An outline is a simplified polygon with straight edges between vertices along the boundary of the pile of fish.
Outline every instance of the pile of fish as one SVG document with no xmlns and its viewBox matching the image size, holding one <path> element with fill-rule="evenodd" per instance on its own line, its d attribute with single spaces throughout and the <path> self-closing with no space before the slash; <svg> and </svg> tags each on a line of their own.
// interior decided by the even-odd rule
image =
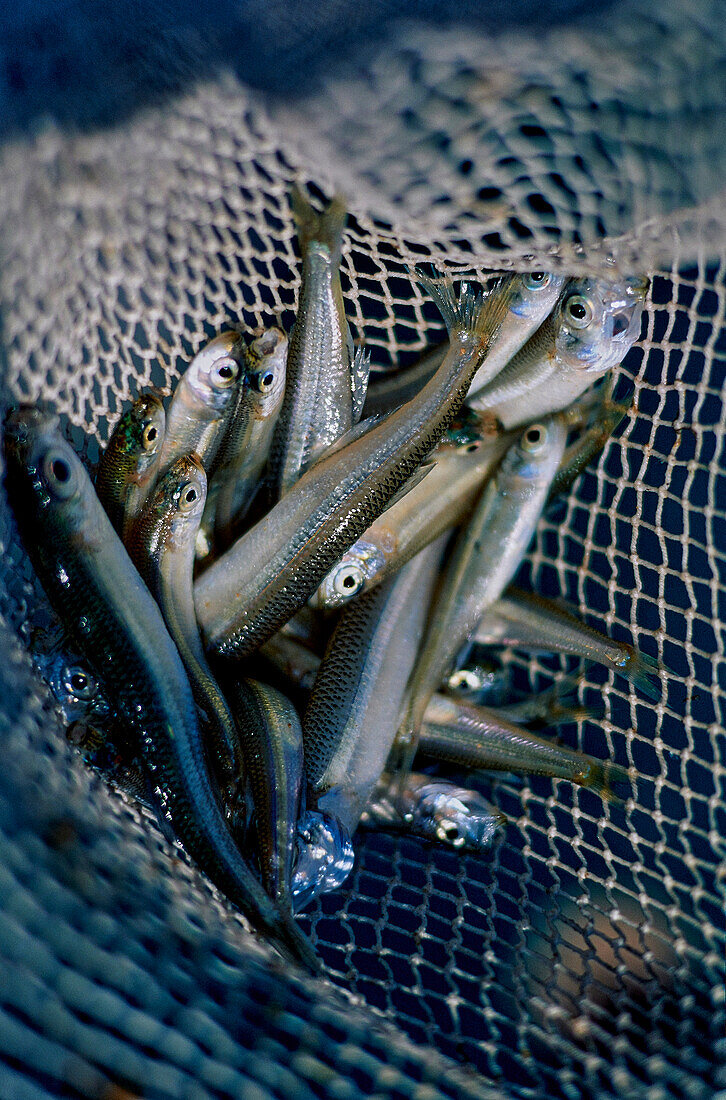
<svg viewBox="0 0 726 1100">
<path fill-rule="evenodd" d="M 34 658 L 64 708 L 70 735 L 90 763 L 155 809 L 166 834 L 178 840 L 219 889 L 287 955 L 316 970 L 318 960 L 293 916 L 319 893 L 340 887 L 353 866 L 352 838 L 358 826 L 399 828 L 462 849 L 488 846 L 504 820 L 479 794 L 436 776 L 433 763 L 558 777 L 611 797 L 629 789 L 626 771 L 529 733 L 523 722 L 550 724 L 586 714 L 552 690 L 493 710 L 482 703 L 502 694 L 502 678 L 482 646 L 565 653 L 606 663 L 655 698 L 659 685 L 656 662 L 586 626 L 564 608 L 510 586 L 543 512 L 603 446 L 629 405 L 614 401 L 612 372 L 638 336 L 647 282 L 636 278 L 612 282 L 539 273 L 502 277 L 489 288 L 421 271 L 412 272 L 435 301 L 447 326 L 448 340 L 413 367 L 369 378 L 369 356 L 352 345 L 338 272 L 346 212 L 338 200 L 318 215 L 297 190 L 292 197 L 303 264 L 298 309 L 291 337 L 275 326 L 258 333 L 222 332 L 193 357 L 165 407 L 158 393 L 145 391 L 118 420 L 93 479 L 49 412 L 32 406 L 12 410 L 5 422 L 6 484 L 24 544 L 63 629 L 37 632 Z"/>
</svg>

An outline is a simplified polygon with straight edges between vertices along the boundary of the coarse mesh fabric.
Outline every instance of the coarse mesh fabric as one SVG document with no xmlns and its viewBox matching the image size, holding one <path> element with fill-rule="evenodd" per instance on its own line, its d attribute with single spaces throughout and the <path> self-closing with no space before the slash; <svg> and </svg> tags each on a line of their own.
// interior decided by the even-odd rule
<svg viewBox="0 0 726 1100">
<path fill-rule="evenodd" d="M 547 1096 L 710 1097 L 724 1088 L 724 618 L 726 613 L 725 310 L 726 23 L 718 1 L 524 5 L 516 26 L 500 5 L 371 4 L 366 16 L 345 0 L 315 3 L 293 13 L 280 4 L 221 5 L 209 22 L 183 4 L 110 7 L 75 2 L 18 6 L 0 38 L 0 346 L 3 402 L 44 401 L 56 409 L 91 464 L 122 409 L 149 383 L 170 391 L 193 352 L 225 325 L 292 324 L 299 268 L 287 193 L 293 179 L 308 183 L 315 198 L 343 191 L 351 213 L 342 262 L 349 318 L 380 368 L 408 363 L 443 331 L 435 310 L 405 270 L 417 261 L 483 274 L 506 268 L 652 274 L 641 339 L 620 370 L 635 383 L 634 408 L 598 462 L 542 521 L 522 574 L 528 585 L 570 601 L 588 620 L 664 661 L 662 700 L 654 704 L 596 665 L 579 690 L 584 701 L 604 700 L 605 720 L 561 728 L 563 742 L 632 767 L 640 779 L 627 805 L 607 805 L 590 792 L 544 779 L 470 778 L 508 817 L 506 835 L 490 854 L 466 856 L 405 837 L 373 833 L 356 838 L 356 867 L 347 885 L 301 916 L 327 969 L 326 983 L 297 976 L 254 938 L 180 851 L 169 849 L 151 815 L 89 773 L 67 744 L 47 687 L 33 674 L 26 646 L 44 603 L 2 497 L 0 720 L 0 1097 L 164 1097 Z M 566 660 L 506 654 L 515 686 L 542 687 L 570 669 Z"/>
</svg>

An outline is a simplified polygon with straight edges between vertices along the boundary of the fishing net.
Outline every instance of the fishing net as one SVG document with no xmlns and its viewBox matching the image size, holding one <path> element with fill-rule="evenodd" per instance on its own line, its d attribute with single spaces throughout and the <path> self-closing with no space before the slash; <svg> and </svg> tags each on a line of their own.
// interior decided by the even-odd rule
<svg viewBox="0 0 726 1100">
<path fill-rule="evenodd" d="M 352 879 L 301 917 L 327 969 L 327 983 L 297 977 L 262 946 L 137 804 L 90 773 L 67 743 L 47 686 L 33 673 L 27 650 L 46 606 L 2 501 L 0 720 L 0 1094 L 4 1097 L 410 1096 L 705 1097 L 725 1088 L 723 907 L 726 481 L 724 443 L 726 204 L 726 26 L 716 0 L 551 5 L 436 5 L 314 3 L 294 13 L 277 4 L 218 5 L 213 17 L 176 5 L 94 6 L 15 5 L 0 40 L 0 344 L 3 401 L 43 401 L 56 409 L 91 464 L 121 410 L 149 383 L 168 391 L 192 354 L 221 327 L 293 321 L 298 269 L 288 196 L 291 180 L 307 183 L 315 200 L 342 190 L 352 211 L 342 267 L 350 322 L 381 370 L 409 362 L 442 331 L 435 310 L 407 275 L 407 265 L 424 260 L 479 273 L 535 267 L 654 275 L 641 338 L 620 371 L 634 383 L 634 407 L 597 463 L 542 521 L 521 578 L 542 593 L 564 597 L 593 623 L 664 661 L 663 698 L 654 704 L 596 665 L 589 670 L 579 696 L 604 703 L 604 719 L 561 728 L 563 742 L 633 768 L 639 777 L 630 802 L 608 805 L 590 792 L 544 779 L 468 778 L 508 816 L 506 835 L 492 852 L 476 857 L 380 832 L 359 837 Z M 570 670 L 564 659 L 504 654 L 515 687 L 539 689 Z"/>
</svg>

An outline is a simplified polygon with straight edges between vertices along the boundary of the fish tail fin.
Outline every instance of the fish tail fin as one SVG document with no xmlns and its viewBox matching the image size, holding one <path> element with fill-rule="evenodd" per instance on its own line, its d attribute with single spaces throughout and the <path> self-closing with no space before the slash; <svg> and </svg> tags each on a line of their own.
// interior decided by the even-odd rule
<svg viewBox="0 0 726 1100">
<path fill-rule="evenodd" d="M 582 672 L 576 672 L 565 677 L 552 687 L 547 712 L 547 717 L 553 725 L 584 721 L 596 721 L 602 718 L 605 712 L 605 706 L 602 700 L 590 704 L 584 703 L 576 698 L 576 693 L 582 680 Z"/>
<path fill-rule="evenodd" d="M 294 185 L 291 191 L 290 200 L 301 252 L 305 252 L 313 241 L 327 246 L 334 262 L 340 261 L 343 234 L 347 219 L 347 210 L 345 202 L 339 197 L 335 196 L 322 212 L 316 211 L 298 185 Z"/>
<path fill-rule="evenodd" d="M 464 307 L 469 313 L 473 307 L 472 299 L 474 294 L 470 284 L 466 283 L 462 284 L 460 297 L 457 299 L 454 283 L 450 275 L 446 274 L 442 275 L 428 274 L 421 266 L 408 271 L 412 276 L 426 291 L 435 303 L 446 325 L 449 335 L 464 327 L 464 319 L 462 315 L 462 297 Z M 477 287 L 479 306 L 481 303 L 481 289 Z"/>
<path fill-rule="evenodd" d="M 472 303 L 470 312 L 471 318 L 470 326 L 465 324 L 465 330 L 473 333 L 478 339 L 483 349 L 487 349 L 494 343 L 509 312 L 516 292 L 516 275 L 505 275 L 496 280 L 484 298 Z M 462 285 L 461 298 L 466 294 L 469 284 Z"/>
<path fill-rule="evenodd" d="M 587 721 L 596 721 L 602 719 L 604 712 L 604 705 L 600 703 L 590 705 L 578 702 L 569 703 L 565 700 L 554 699 L 545 716 L 549 724 L 554 726 Z"/>
<path fill-rule="evenodd" d="M 626 646 L 626 654 L 622 661 L 615 666 L 617 672 L 624 676 L 632 683 L 645 695 L 654 701 L 659 701 L 663 696 L 662 674 L 663 668 L 657 660 L 631 646 Z"/>
<path fill-rule="evenodd" d="M 439 275 L 429 274 L 419 266 L 410 272 L 435 302 L 444 320 L 450 337 L 456 333 L 468 333 L 476 337 L 487 347 L 493 342 L 511 306 L 515 290 L 515 276 L 504 276 L 498 279 L 486 294 L 479 284 L 468 281 L 461 281 L 458 299 L 456 294 L 453 280 L 449 274 Z"/>
<path fill-rule="evenodd" d="M 633 785 L 629 771 L 625 768 L 610 761 L 597 761 L 588 759 L 584 765 L 582 773 L 575 781 L 581 786 L 588 788 L 598 794 L 605 800 L 611 802 L 623 802 L 632 794 Z"/>
</svg>

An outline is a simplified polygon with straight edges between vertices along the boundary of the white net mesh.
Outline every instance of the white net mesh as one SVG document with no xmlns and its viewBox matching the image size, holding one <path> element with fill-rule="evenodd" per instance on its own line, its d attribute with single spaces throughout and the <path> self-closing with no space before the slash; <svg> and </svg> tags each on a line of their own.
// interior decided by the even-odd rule
<svg viewBox="0 0 726 1100">
<path fill-rule="evenodd" d="M 131 115 L 110 129 L 71 134 L 51 124 L 7 141 L 0 154 L 0 306 L 5 400 L 48 401 L 61 413 L 92 462 L 122 408 L 149 382 L 169 391 L 189 357 L 221 327 L 292 321 L 299 272 L 287 195 L 294 177 L 346 193 L 352 214 L 342 262 L 349 318 L 380 366 L 408 362 L 442 332 L 435 310 L 408 278 L 405 265 L 425 259 L 478 271 L 530 266 L 655 272 L 641 340 L 621 369 L 635 381 L 635 409 L 594 467 L 541 525 L 522 575 L 540 591 L 565 597 L 596 625 L 660 658 L 667 667 L 661 703 L 647 703 L 619 679 L 593 667 L 581 691 L 583 699 L 605 698 L 606 720 L 562 729 L 565 742 L 638 769 L 638 792 L 625 808 L 605 805 L 591 793 L 545 780 L 475 780 L 510 819 L 505 841 L 491 856 L 463 858 L 410 839 L 371 834 L 360 840 L 356 872 L 341 894 L 323 898 L 305 919 L 333 978 L 387 1014 L 411 1038 L 504 1083 L 506 1093 L 573 1097 L 610 1092 L 648 1097 L 713 1095 L 723 1032 L 724 643 L 726 512 L 723 387 L 726 376 L 724 166 L 724 35 L 716 4 L 692 0 L 675 5 L 614 5 L 596 28 L 576 19 L 537 35 L 523 28 L 493 39 L 482 31 L 402 24 L 303 95 L 266 101 L 229 75 Z M 137 863 L 152 845 L 158 881 L 209 930 L 211 900 L 148 839 L 154 826 L 75 772 L 81 768 L 48 733 L 59 805 L 73 789 L 122 865 Z M 352 1095 L 374 1080 L 383 1092 L 413 1089 L 418 1074 L 446 1092 L 446 1069 L 422 1065 L 393 1044 L 390 1079 L 380 1049 L 374 1071 L 360 1029 L 350 1042 L 320 1027 L 333 1069 Z M 281 992 L 279 974 L 274 997 L 288 997 L 284 1039 L 268 1048 L 281 1077 L 257 1085 L 276 1095 L 292 1093 L 303 1077 L 316 1096 L 332 1091 L 309 1069 L 291 1067 L 307 1003 Z M 39 593 L 5 516 L 2 612 L 26 638 Z M 54 1040 L 88 1062 L 98 1077 L 155 1095 L 179 1094 L 145 1077 L 147 1052 L 101 1065 L 70 1027 Z M 24 698 L 14 750 L 22 774 L 37 773 L 52 713 L 38 681 L 45 710 Z M 38 1048 L 16 1046 L 1 1011 L 0 1050 L 16 1088 L 60 1089 L 64 1070 L 44 1079 L 33 1064 Z M 564 660 L 507 655 L 516 684 L 536 687 L 569 667 Z M 171 942 L 167 909 L 149 935 L 163 956 Z M 194 1095 L 240 1094 L 210 1076 Z M 64 1094 L 98 1095 L 80 1074 Z M 90 1001 L 85 1010 L 105 1034 L 113 1026 Z M 132 955 L 142 926 L 128 925 L 123 950 Z M 214 911 L 229 936 L 239 937 L 239 921 Z M 241 1033 L 216 1012 L 235 1049 Z M 210 977 L 203 950 L 193 965 Z M 130 1048 L 143 1042 L 119 1025 Z M 131 885 L 115 887 L 130 906 Z M 91 889 L 85 903 L 104 908 Z"/>
</svg>

